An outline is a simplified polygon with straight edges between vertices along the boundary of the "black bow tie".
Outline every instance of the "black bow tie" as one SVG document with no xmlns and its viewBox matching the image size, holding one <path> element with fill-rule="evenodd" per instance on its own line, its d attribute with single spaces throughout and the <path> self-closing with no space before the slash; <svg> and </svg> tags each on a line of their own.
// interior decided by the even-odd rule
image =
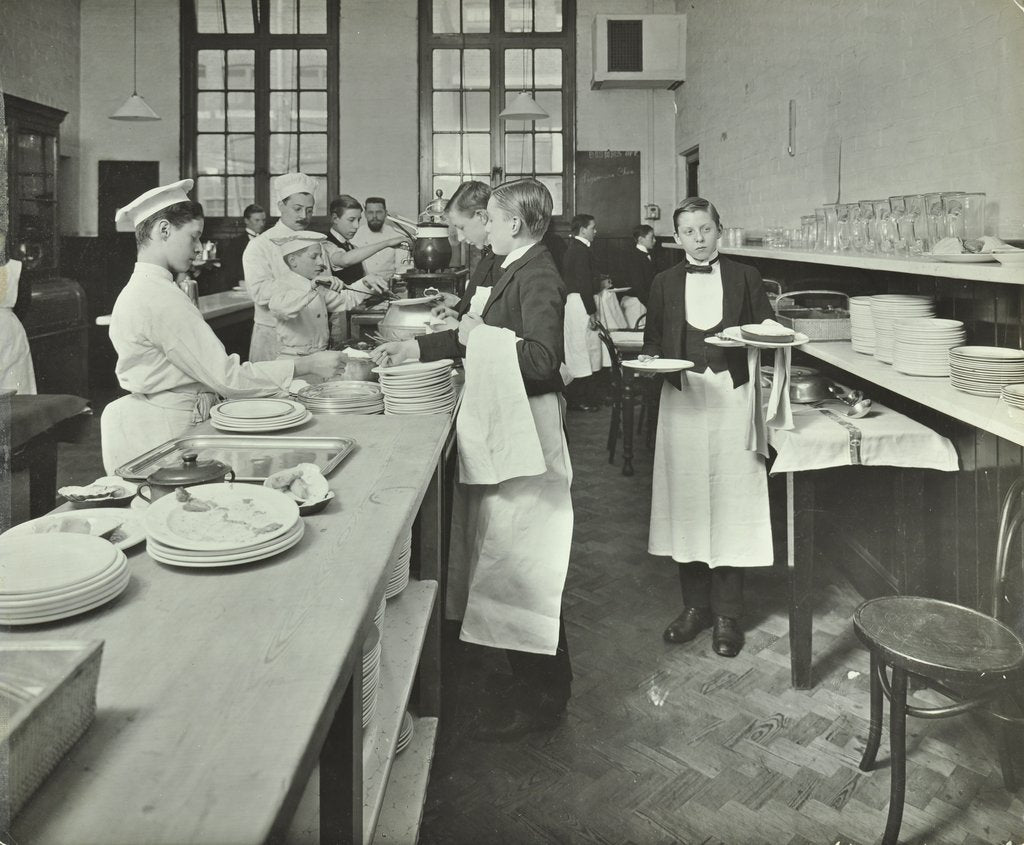
<svg viewBox="0 0 1024 845">
<path fill-rule="evenodd" d="M 711 273 L 714 264 L 718 262 L 718 256 L 715 256 L 707 265 L 697 265 L 686 262 L 684 265 L 684 270 L 688 273 Z"/>
</svg>

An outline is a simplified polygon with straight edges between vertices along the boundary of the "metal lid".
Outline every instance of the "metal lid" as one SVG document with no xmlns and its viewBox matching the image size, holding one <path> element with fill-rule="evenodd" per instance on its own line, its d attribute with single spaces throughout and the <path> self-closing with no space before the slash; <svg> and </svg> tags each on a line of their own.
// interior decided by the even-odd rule
<svg viewBox="0 0 1024 845">
<path fill-rule="evenodd" d="M 175 466 L 165 467 L 155 470 L 146 480 L 151 484 L 167 486 L 186 486 L 221 481 L 231 469 L 228 465 L 216 460 L 198 460 L 198 452 L 187 452 L 182 455 L 181 463 Z"/>
</svg>

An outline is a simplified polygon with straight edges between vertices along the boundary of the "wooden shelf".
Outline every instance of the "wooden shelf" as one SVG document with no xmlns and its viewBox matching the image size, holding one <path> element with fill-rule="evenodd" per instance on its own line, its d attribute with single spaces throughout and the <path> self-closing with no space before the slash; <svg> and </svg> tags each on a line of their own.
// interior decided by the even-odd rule
<svg viewBox="0 0 1024 845">
<path fill-rule="evenodd" d="M 437 581 L 411 581 L 401 594 L 387 602 L 382 639 L 381 670 L 376 712 L 364 738 L 363 761 L 364 805 L 364 842 L 371 842 L 382 809 L 395 757 L 394 751 L 408 705 L 437 591 Z M 425 793 L 425 788 L 418 798 L 421 813 Z"/>
<path fill-rule="evenodd" d="M 947 377 L 921 377 L 902 374 L 874 357 L 855 352 L 848 341 L 810 342 L 798 348 L 801 352 L 835 366 L 936 411 L 1024 447 L 1024 412 L 1011 408 L 998 399 L 975 396 L 955 389 Z"/>
<path fill-rule="evenodd" d="M 380 815 L 373 839 L 374 845 L 416 845 L 423 813 L 424 802 L 438 729 L 438 721 L 435 717 L 414 718 L 414 732 L 409 744 L 394 760 Z"/>
<path fill-rule="evenodd" d="M 1024 265 L 1004 266 L 997 262 L 970 264 L 962 264 L 933 261 L 916 258 L 879 257 L 863 255 L 845 255 L 810 252 L 786 249 L 769 249 L 753 247 L 721 248 L 721 253 L 738 257 L 760 258 L 879 271 L 903 273 L 941 278 L 1024 285 Z"/>
</svg>

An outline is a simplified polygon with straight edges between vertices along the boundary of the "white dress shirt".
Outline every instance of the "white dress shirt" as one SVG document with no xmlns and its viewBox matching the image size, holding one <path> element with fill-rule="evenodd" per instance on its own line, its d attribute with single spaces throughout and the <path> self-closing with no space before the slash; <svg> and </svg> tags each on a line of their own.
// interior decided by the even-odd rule
<svg viewBox="0 0 1024 845">
<path fill-rule="evenodd" d="M 719 262 L 715 262 L 710 273 L 690 273 L 686 274 L 685 299 L 686 321 L 696 329 L 707 330 L 721 322 L 723 314 L 723 291 Z M 696 265 L 703 265 L 710 262 L 696 261 L 687 254 L 687 262 Z"/>
</svg>

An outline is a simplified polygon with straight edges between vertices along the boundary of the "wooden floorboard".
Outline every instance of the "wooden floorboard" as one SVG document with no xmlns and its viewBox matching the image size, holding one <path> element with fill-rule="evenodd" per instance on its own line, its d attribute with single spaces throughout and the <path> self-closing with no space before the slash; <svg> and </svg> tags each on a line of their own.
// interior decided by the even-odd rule
<svg viewBox="0 0 1024 845">
<path fill-rule="evenodd" d="M 679 612 L 681 602 L 675 565 L 646 555 L 651 454 L 639 443 L 635 476 L 627 478 L 606 460 L 607 413 L 569 415 L 576 519 L 573 553 L 565 597 L 565 614 L 575 679 L 568 715 L 560 728 L 507 745 L 473 743 L 466 734 L 479 708 L 491 705 L 480 684 L 488 672 L 508 670 L 502 653 L 450 641 L 446 663 L 446 706 L 421 835 L 425 845 L 552 843 L 740 845 L 870 845 L 880 839 L 888 809 L 888 738 L 883 736 L 878 770 L 867 774 L 857 769 L 868 731 L 868 658 L 852 631 L 850 619 L 861 598 L 841 576 L 825 568 L 819 576 L 814 621 L 815 689 L 800 692 L 790 687 L 785 568 L 750 571 L 747 582 L 747 645 L 739 657 L 728 661 L 713 654 L 708 632 L 685 646 L 669 646 L 660 639 L 663 628 Z M 1024 801 L 1004 791 L 992 740 L 983 725 L 971 718 L 908 722 L 907 802 L 901 842 L 922 845 L 978 845 L 1024 841 Z"/>
</svg>

